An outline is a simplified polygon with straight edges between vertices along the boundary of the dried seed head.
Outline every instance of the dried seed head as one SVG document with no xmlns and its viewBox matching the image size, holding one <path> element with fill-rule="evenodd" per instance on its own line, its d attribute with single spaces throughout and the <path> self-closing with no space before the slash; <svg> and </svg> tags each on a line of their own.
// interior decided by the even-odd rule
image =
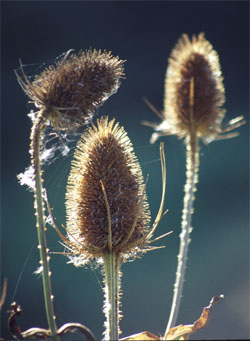
<svg viewBox="0 0 250 341">
<path fill-rule="evenodd" d="M 44 70 L 41 74 L 36 76 L 34 81 L 30 83 L 23 71 L 24 80 L 17 74 L 18 79 L 20 84 L 26 93 L 36 106 L 45 110 L 47 116 L 53 126 L 58 129 L 74 129 L 84 124 L 89 122 L 98 107 L 102 105 L 109 96 L 116 92 L 120 84 L 120 78 L 124 75 L 123 70 L 123 65 L 124 61 L 112 56 L 111 52 L 92 50 L 69 55 L 71 50 L 66 53 L 63 59 L 57 62 L 55 66 L 51 66 Z"/>
<path fill-rule="evenodd" d="M 172 134 L 177 135 L 181 138 L 189 135 L 195 131 L 197 137 L 201 137 L 205 142 L 210 142 L 215 139 L 221 138 L 220 134 L 233 129 L 241 124 L 242 116 L 229 123 L 228 128 L 222 129 L 221 124 L 225 114 L 224 104 L 225 98 L 222 74 L 220 69 L 219 58 L 217 53 L 209 42 L 205 38 L 203 33 L 200 33 L 197 38 L 194 34 L 191 41 L 184 33 L 177 43 L 170 56 L 165 81 L 165 87 L 164 110 L 162 116 L 163 122 L 159 125 L 150 124 L 159 132 L 152 135 L 151 142 L 154 142 L 159 136 Z M 227 136 L 228 137 L 235 136 L 235 133 Z"/>
<path fill-rule="evenodd" d="M 211 44 L 204 38 L 204 34 L 200 33 L 197 39 L 194 35 L 191 42 L 185 33 L 180 39 L 171 54 L 167 71 L 165 82 L 165 89 L 164 112 L 168 118 L 176 128 L 177 132 L 187 135 L 194 124 L 199 135 L 206 135 L 211 133 L 211 130 L 217 129 L 224 117 L 225 111 L 222 107 L 225 101 L 224 90 L 220 68 L 218 55 L 213 49 Z"/>
<path fill-rule="evenodd" d="M 143 236 L 147 234 L 149 228 L 150 216 L 141 169 L 133 150 L 132 144 L 123 128 L 113 120 L 108 123 L 108 118 L 102 118 L 97 122 L 97 126 L 92 125 L 83 135 L 77 147 L 68 181 L 66 197 L 67 230 L 70 248 L 75 255 L 73 262 L 77 265 L 83 264 L 90 257 L 100 257 L 110 250 L 115 251 L 118 255 L 132 253 L 144 246 L 145 242 Z"/>
</svg>

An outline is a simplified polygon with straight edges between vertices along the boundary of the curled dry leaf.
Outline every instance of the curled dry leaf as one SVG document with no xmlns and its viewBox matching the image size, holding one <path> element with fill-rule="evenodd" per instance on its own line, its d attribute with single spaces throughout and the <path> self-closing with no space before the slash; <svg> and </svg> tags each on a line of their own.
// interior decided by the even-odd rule
<svg viewBox="0 0 250 341">
<path fill-rule="evenodd" d="M 17 322 L 16 317 L 20 316 L 22 311 L 21 306 L 14 302 L 11 305 L 11 310 L 8 311 L 9 315 L 8 324 L 9 329 L 15 339 L 23 340 L 26 339 L 47 339 L 51 337 L 51 333 L 50 329 L 39 328 L 35 327 L 30 328 L 25 331 L 22 331 Z M 74 333 L 76 332 L 81 333 L 85 336 L 88 341 L 93 341 L 96 339 L 92 333 L 89 328 L 88 328 L 82 324 L 78 323 L 66 323 L 57 330 L 57 336 L 62 336 L 69 333 Z M 4 341 L 4 340 L 0 338 L 0 341 Z"/>
<path fill-rule="evenodd" d="M 128 337 L 123 338 L 119 341 L 138 341 L 143 340 L 147 341 L 152 340 L 160 340 L 160 338 L 159 337 L 155 335 L 150 332 L 146 331 L 136 334 L 134 334 Z"/>
<path fill-rule="evenodd" d="M 225 296 L 221 295 L 220 296 L 216 296 L 212 298 L 209 305 L 203 309 L 202 313 L 198 320 L 193 323 L 194 324 L 188 325 L 180 325 L 176 327 L 171 328 L 168 332 L 165 337 L 165 340 L 188 340 L 190 335 L 191 334 L 196 332 L 202 328 L 204 328 L 208 322 L 211 316 L 214 304 L 221 300 Z"/>
<path fill-rule="evenodd" d="M 188 325 L 179 325 L 170 329 L 163 340 L 188 340 L 190 335 L 205 327 L 211 317 L 213 305 L 225 297 L 221 294 L 220 296 L 216 296 L 212 298 L 209 305 L 203 309 L 202 313 L 198 320 L 192 324 Z M 120 340 L 123 341 L 138 341 L 143 340 L 147 341 L 152 340 L 161 340 L 163 339 L 147 331 L 145 331 L 140 333 L 131 335 Z"/>
</svg>

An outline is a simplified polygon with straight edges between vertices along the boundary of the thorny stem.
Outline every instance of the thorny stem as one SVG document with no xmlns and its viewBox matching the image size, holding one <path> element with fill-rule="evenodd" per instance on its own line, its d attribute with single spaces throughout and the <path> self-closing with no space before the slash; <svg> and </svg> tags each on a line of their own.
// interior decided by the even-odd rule
<svg viewBox="0 0 250 341">
<path fill-rule="evenodd" d="M 53 341 L 57 341 L 61 339 L 57 335 L 57 328 L 55 320 L 54 310 L 53 305 L 53 298 L 51 286 L 51 282 L 50 278 L 51 274 L 49 267 L 49 258 L 45 232 L 46 231 L 44 215 L 43 189 L 42 182 L 42 175 L 40 159 L 40 155 L 41 133 L 44 128 L 44 124 L 47 119 L 45 111 L 40 111 L 35 122 L 32 127 L 31 134 L 31 158 L 32 164 L 34 168 L 35 186 L 34 204 L 35 210 L 36 220 L 36 224 L 38 236 L 38 245 L 40 256 L 40 261 L 42 268 L 42 279 L 46 313 L 49 328 L 51 332 L 52 338 Z"/>
<path fill-rule="evenodd" d="M 105 325 L 106 328 L 104 336 L 104 340 L 110 340 L 115 341 L 119 340 L 119 310 L 120 288 L 120 257 L 112 250 L 103 256 L 104 265 L 105 301 L 104 306 L 104 310 L 106 318 Z"/>
<path fill-rule="evenodd" d="M 186 183 L 184 189 L 185 193 L 184 200 L 184 205 L 182 215 L 182 229 L 180 235 L 180 244 L 178 257 L 178 261 L 175 284 L 174 285 L 174 292 L 171 309 L 170 315 L 164 338 L 165 339 L 167 333 L 170 328 L 176 325 L 177 316 L 179 311 L 182 294 L 184 278 L 185 273 L 188 249 L 189 241 L 190 241 L 189 237 L 192 230 L 191 225 L 191 220 L 193 212 L 193 203 L 195 198 L 194 194 L 196 190 L 196 184 L 198 181 L 199 158 L 198 141 L 195 131 L 194 130 L 190 135 L 186 137 Z"/>
</svg>

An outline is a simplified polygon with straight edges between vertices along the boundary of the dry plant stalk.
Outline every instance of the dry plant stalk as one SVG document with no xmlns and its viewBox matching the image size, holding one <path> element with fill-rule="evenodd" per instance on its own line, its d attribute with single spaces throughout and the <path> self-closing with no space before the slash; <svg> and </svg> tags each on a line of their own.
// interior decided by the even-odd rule
<svg viewBox="0 0 250 341">
<path fill-rule="evenodd" d="M 225 110 L 223 107 L 225 100 L 223 81 L 218 55 L 209 42 L 205 38 L 202 32 L 196 37 L 194 34 L 191 41 L 185 33 L 179 40 L 170 55 L 165 81 L 165 88 L 164 109 L 163 113 L 156 113 L 161 117 L 162 121 L 159 125 L 148 122 L 143 122 L 144 125 L 152 126 L 156 132 L 152 134 L 150 142 L 153 143 L 161 136 L 170 135 L 176 135 L 180 138 L 185 138 L 186 152 L 186 183 L 184 187 L 184 205 L 182 215 L 182 228 L 180 236 L 180 245 L 172 305 L 168 324 L 165 334 L 165 339 L 169 329 L 176 325 L 181 300 L 191 229 L 191 218 L 194 210 L 193 205 L 198 178 L 199 162 L 199 138 L 206 144 L 215 140 L 231 138 L 239 134 L 230 131 L 246 123 L 241 115 L 230 121 L 227 126 L 222 127 L 222 121 L 225 115 Z"/>
<path fill-rule="evenodd" d="M 113 57 L 110 52 L 91 50 L 70 55 L 72 50 L 69 50 L 61 60 L 57 62 L 55 66 L 51 66 L 35 77 L 35 80 L 31 83 L 25 74 L 20 62 L 20 66 L 22 74 L 20 75 L 15 71 L 19 83 L 24 91 L 39 110 L 35 114 L 35 118 L 31 130 L 31 142 L 30 147 L 31 159 L 31 163 L 33 167 L 35 184 L 34 194 L 35 200 L 34 205 L 37 222 L 38 244 L 42 274 L 46 313 L 49 327 L 52 336 L 54 340 L 58 340 L 53 304 L 53 298 L 50 279 L 51 273 L 49 267 L 49 258 L 45 233 L 46 229 L 45 225 L 44 206 L 45 193 L 43 187 L 40 152 L 42 140 L 46 125 L 50 124 L 56 129 L 75 130 L 80 126 L 89 122 L 95 113 L 97 108 L 104 103 L 104 101 L 118 89 L 120 83 L 120 79 L 123 75 L 123 61 L 118 59 L 118 57 Z"/>
<path fill-rule="evenodd" d="M 59 234 L 69 251 L 70 261 L 76 266 L 81 266 L 87 263 L 90 259 L 101 260 L 103 264 L 105 301 L 104 310 L 106 318 L 104 340 L 119 340 L 119 321 L 121 314 L 119 310 L 120 302 L 120 280 L 121 274 L 120 267 L 121 263 L 132 257 L 136 257 L 143 253 L 157 248 L 149 245 L 153 242 L 151 238 L 163 214 L 163 210 L 165 191 L 165 160 L 163 146 L 161 144 L 161 152 L 163 183 L 163 189 L 162 198 L 158 214 L 152 228 L 150 228 L 150 214 L 141 169 L 133 150 L 133 147 L 125 131 L 114 119 L 109 122 L 108 117 L 97 120 L 97 126 L 93 125 L 86 130 L 77 146 L 68 181 L 66 197 L 67 230 L 67 238 L 56 227 Z"/>
<path fill-rule="evenodd" d="M 119 340 L 119 321 L 121 317 L 120 306 L 121 264 L 131 258 L 135 258 L 148 251 L 160 248 L 149 245 L 168 234 L 151 239 L 163 214 L 166 179 L 165 155 L 162 142 L 160 148 L 162 172 L 162 196 L 158 213 L 151 228 L 150 225 L 150 213 L 146 193 L 146 182 L 144 183 L 141 169 L 125 130 L 112 120 L 103 117 L 86 130 L 77 146 L 68 181 L 66 197 L 67 227 L 65 237 L 60 231 L 51 217 L 57 232 L 65 244 L 70 261 L 76 266 L 83 266 L 92 259 L 103 263 L 105 304 L 104 309 L 106 319 L 104 336 L 105 340 Z M 208 314 L 203 315 L 192 326 L 181 326 L 169 329 L 176 324 L 181 298 L 190 236 L 194 197 L 198 180 L 199 160 L 199 139 L 206 143 L 216 140 L 237 136 L 232 130 L 244 124 L 242 115 L 230 121 L 227 126 L 222 127 L 222 121 L 225 115 L 224 103 L 225 99 L 223 82 L 217 53 L 201 33 L 190 40 L 185 34 L 181 37 L 170 55 L 165 84 L 164 112 L 160 113 L 153 109 L 162 120 L 161 124 L 143 123 L 156 129 L 150 140 L 153 144 L 160 136 L 176 135 L 180 138 L 185 138 L 186 150 L 186 180 L 179 254 L 171 313 L 164 338 L 184 337 L 206 325 Z M 49 264 L 49 258 L 45 232 L 45 208 L 46 194 L 43 186 L 42 167 L 40 153 L 46 126 L 50 124 L 56 130 L 73 131 L 91 121 L 98 107 L 118 89 L 123 72 L 123 61 L 112 56 L 110 52 L 91 50 L 74 55 L 70 49 L 56 64 L 46 69 L 31 83 L 25 74 L 21 64 L 21 75 L 15 73 L 22 88 L 37 108 L 31 131 L 31 161 L 34 172 L 35 187 L 34 192 L 37 227 L 46 311 L 49 329 L 33 328 L 25 332 L 18 333 L 23 337 L 38 336 L 58 340 L 60 335 L 76 330 L 80 330 L 92 339 L 92 333 L 83 325 L 71 323 L 57 329 L 54 313 Z M 155 335 L 145 331 L 130 338 L 138 341 L 142 337 L 158 339 Z M 16 305 L 13 309 L 12 321 L 16 327 L 15 317 L 19 311 Z M 209 309 L 223 296 L 220 296 L 211 301 Z M 47 202 L 49 216 L 51 211 Z"/>
<path fill-rule="evenodd" d="M 4 278 L 4 280 L 1 294 L 0 301 L 0 311 L 5 301 L 7 292 L 7 278 Z"/>
</svg>

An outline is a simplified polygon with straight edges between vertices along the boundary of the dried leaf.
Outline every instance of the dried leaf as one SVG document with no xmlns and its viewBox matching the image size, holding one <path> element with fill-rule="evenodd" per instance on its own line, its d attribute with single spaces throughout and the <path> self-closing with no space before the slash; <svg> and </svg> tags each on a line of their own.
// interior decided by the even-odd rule
<svg viewBox="0 0 250 341">
<path fill-rule="evenodd" d="M 221 294 L 220 296 L 216 296 L 211 299 L 209 306 L 203 308 L 202 314 L 197 321 L 192 324 L 188 325 L 181 325 L 171 328 L 166 335 L 164 339 L 169 341 L 172 340 L 177 340 L 184 341 L 189 340 L 190 334 L 194 333 L 201 329 L 205 327 L 211 317 L 213 305 L 225 297 Z M 120 341 L 148 341 L 157 340 L 159 341 L 163 339 L 147 331 L 145 331 L 140 333 L 136 334 L 120 339 Z"/>
<path fill-rule="evenodd" d="M 176 327 L 171 328 L 166 335 L 164 339 L 167 340 L 188 340 L 190 335 L 191 334 L 196 332 L 202 328 L 204 328 L 206 325 L 211 316 L 212 312 L 212 307 L 213 309 L 214 304 L 221 300 L 221 299 L 225 296 L 221 295 L 219 296 L 213 297 L 210 302 L 209 306 L 203 308 L 203 310 L 202 314 L 197 321 L 194 322 L 194 324 L 188 325 L 180 325 Z"/>
<path fill-rule="evenodd" d="M 159 337 L 155 335 L 150 332 L 146 331 L 136 334 L 134 334 L 132 335 L 121 339 L 120 341 L 142 341 L 157 340 L 159 341 L 160 339 Z"/>
</svg>

